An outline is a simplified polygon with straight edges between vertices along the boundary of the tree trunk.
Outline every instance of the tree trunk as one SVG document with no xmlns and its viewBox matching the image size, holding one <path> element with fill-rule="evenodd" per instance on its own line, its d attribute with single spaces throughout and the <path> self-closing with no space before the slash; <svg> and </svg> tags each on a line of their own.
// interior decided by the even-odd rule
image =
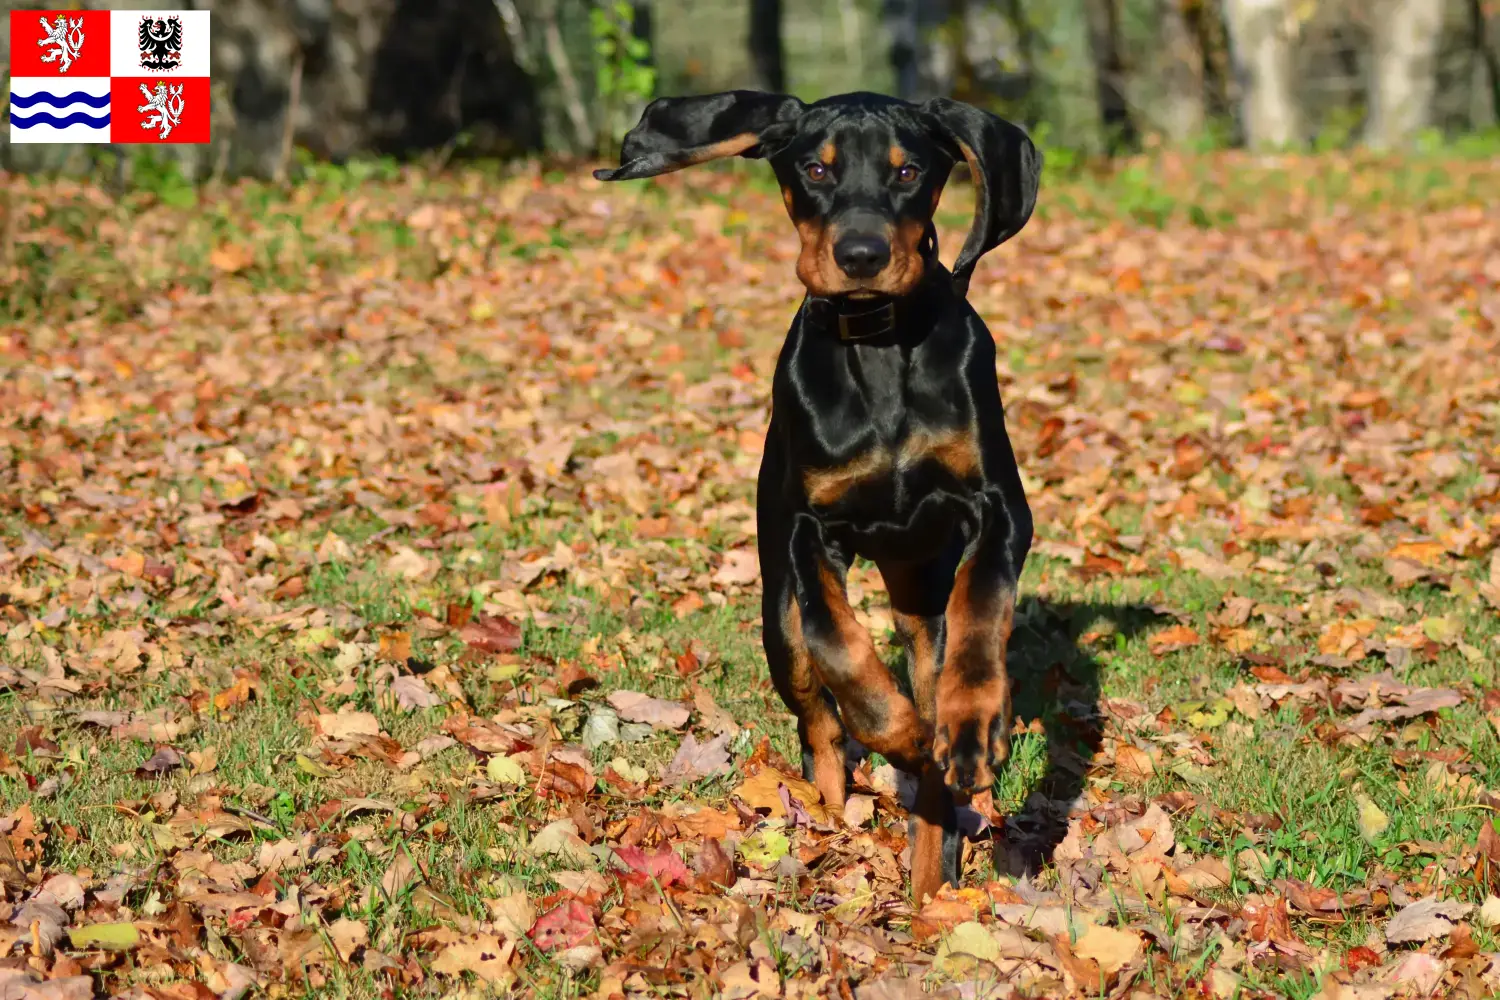
<svg viewBox="0 0 1500 1000">
<path fill-rule="evenodd" d="M 782 33 L 782 0 L 750 0 L 748 44 L 756 85 L 760 90 L 780 93 L 786 90 Z"/>
<path fill-rule="evenodd" d="M 1168 141 L 1174 145 L 1184 145 L 1198 138 L 1204 130 L 1206 118 L 1205 61 L 1198 37 L 1191 28 L 1184 13 L 1182 0 L 1158 0 L 1162 64 L 1163 106 L 1159 124 Z"/>
<path fill-rule="evenodd" d="M 1187 24 L 1195 37 L 1197 49 L 1202 54 L 1206 114 L 1211 117 L 1227 117 L 1231 112 L 1229 93 L 1229 81 L 1232 70 L 1221 4 L 1213 0 L 1185 0 L 1183 9 Z"/>
<path fill-rule="evenodd" d="M 915 0 L 886 0 L 883 9 L 883 19 L 890 42 L 889 56 L 893 77 L 894 95 L 903 100 L 915 100 L 919 87 L 918 56 L 918 30 Z"/>
<path fill-rule="evenodd" d="M 1365 139 L 1374 148 L 1393 148 L 1409 142 L 1430 123 L 1431 104 L 1436 82 L 1436 57 L 1443 16 L 1442 0 L 1386 0 L 1374 9 L 1370 91 L 1370 112 Z"/>
<path fill-rule="evenodd" d="M 1483 0 L 1469 0 L 1471 42 L 1477 63 L 1478 74 L 1487 86 L 1480 100 L 1476 101 L 1476 109 L 1472 116 L 1471 125 L 1478 127 L 1495 124 L 1500 118 L 1500 56 L 1489 42 L 1488 26 Z"/>
<path fill-rule="evenodd" d="M 1137 130 L 1130 114 L 1125 92 L 1125 68 L 1120 52 L 1120 36 L 1117 0 L 1088 0 L 1089 42 L 1095 65 L 1096 86 L 1101 118 L 1108 144 L 1113 148 L 1134 145 L 1137 139 Z"/>
<path fill-rule="evenodd" d="M 1301 142 L 1301 121 L 1292 86 L 1292 59 L 1287 27 L 1287 12 L 1283 0 L 1225 0 L 1226 20 L 1236 72 L 1240 84 L 1242 121 L 1247 145 L 1257 149 L 1286 147 Z"/>
</svg>

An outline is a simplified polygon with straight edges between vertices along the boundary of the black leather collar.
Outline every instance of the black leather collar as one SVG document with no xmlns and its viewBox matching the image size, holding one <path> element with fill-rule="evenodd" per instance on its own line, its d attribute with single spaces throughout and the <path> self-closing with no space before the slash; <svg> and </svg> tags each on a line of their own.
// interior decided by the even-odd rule
<svg viewBox="0 0 1500 1000">
<path fill-rule="evenodd" d="M 835 332 L 841 342 L 849 343 L 873 340 L 893 334 L 898 326 L 898 300 L 887 296 L 874 299 L 838 299 L 824 298 L 810 299 L 809 305 L 821 321 Z"/>
</svg>

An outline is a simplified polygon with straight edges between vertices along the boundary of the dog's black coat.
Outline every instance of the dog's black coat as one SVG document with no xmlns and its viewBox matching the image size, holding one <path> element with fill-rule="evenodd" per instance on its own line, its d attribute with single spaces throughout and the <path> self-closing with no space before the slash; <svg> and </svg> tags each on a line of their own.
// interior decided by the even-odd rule
<svg viewBox="0 0 1500 1000">
<path fill-rule="evenodd" d="M 917 899 L 960 877 L 954 801 L 988 787 L 1009 749 L 1010 699 L 1005 659 L 1017 583 L 1032 537 L 1031 518 L 1004 422 L 991 335 L 964 297 L 977 259 L 1024 227 L 1035 203 L 1041 158 L 1022 130 L 992 115 L 943 98 L 917 105 L 871 94 L 847 94 L 810 105 L 780 94 L 735 93 L 654 101 L 624 140 L 621 168 L 596 173 L 607 181 L 648 177 L 726 155 L 769 159 L 804 247 L 796 271 L 809 291 L 789 330 L 774 376 L 772 417 L 758 484 L 759 551 L 764 585 L 764 642 L 773 681 L 798 720 L 805 772 L 834 807 L 845 798 L 845 732 L 920 779 L 913 824 L 913 884 Z M 885 578 L 899 635 L 908 650 L 909 678 L 892 677 L 847 603 L 843 581 L 855 556 L 874 560 Z M 976 179 L 976 219 L 950 273 L 938 260 L 932 217 L 945 181 L 958 161 L 967 161 Z"/>
</svg>

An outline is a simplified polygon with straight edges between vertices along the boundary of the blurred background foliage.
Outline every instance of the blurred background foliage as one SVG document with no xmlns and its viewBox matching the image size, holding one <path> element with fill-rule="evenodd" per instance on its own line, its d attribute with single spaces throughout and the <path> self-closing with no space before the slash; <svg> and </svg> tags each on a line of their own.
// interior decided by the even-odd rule
<svg viewBox="0 0 1500 1000">
<path fill-rule="evenodd" d="M 0 166 L 13 171 L 75 172 L 114 168 L 122 181 L 167 174 L 190 181 L 246 175 L 283 179 L 320 164 L 372 158 L 417 159 L 441 167 L 458 158 L 576 159 L 610 155 L 649 98 L 744 87 L 790 91 L 807 100 L 860 88 L 916 99 L 949 94 L 1025 123 L 1046 144 L 1056 169 L 1156 148 L 1418 148 L 1461 144 L 1488 152 L 1500 107 L 1500 0 L 187 0 L 213 11 L 214 141 L 207 147 L 176 147 L 167 162 L 152 162 L 139 148 L 5 146 Z"/>
</svg>

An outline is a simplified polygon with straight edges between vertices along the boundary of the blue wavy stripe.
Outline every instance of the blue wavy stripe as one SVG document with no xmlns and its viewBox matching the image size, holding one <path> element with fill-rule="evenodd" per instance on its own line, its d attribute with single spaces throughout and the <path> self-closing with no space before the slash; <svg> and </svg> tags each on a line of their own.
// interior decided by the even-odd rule
<svg viewBox="0 0 1500 1000">
<path fill-rule="evenodd" d="M 11 123 L 18 128 L 24 129 L 41 124 L 45 124 L 60 128 L 76 124 L 85 124 L 93 128 L 104 128 L 110 124 L 110 115 L 107 111 L 101 117 L 92 117 L 80 111 L 59 118 L 45 111 L 40 111 L 28 116 L 11 115 Z"/>
<path fill-rule="evenodd" d="M 80 91 L 73 92 L 61 97 L 44 91 L 39 91 L 27 96 L 11 94 L 12 105 L 21 108 L 29 108 L 39 103 L 45 103 L 60 108 L 76 103 L 81 103 L 97 109 L 109 107 L 111 97 L 109 93 L 97 96 Z"/>
</svg>

